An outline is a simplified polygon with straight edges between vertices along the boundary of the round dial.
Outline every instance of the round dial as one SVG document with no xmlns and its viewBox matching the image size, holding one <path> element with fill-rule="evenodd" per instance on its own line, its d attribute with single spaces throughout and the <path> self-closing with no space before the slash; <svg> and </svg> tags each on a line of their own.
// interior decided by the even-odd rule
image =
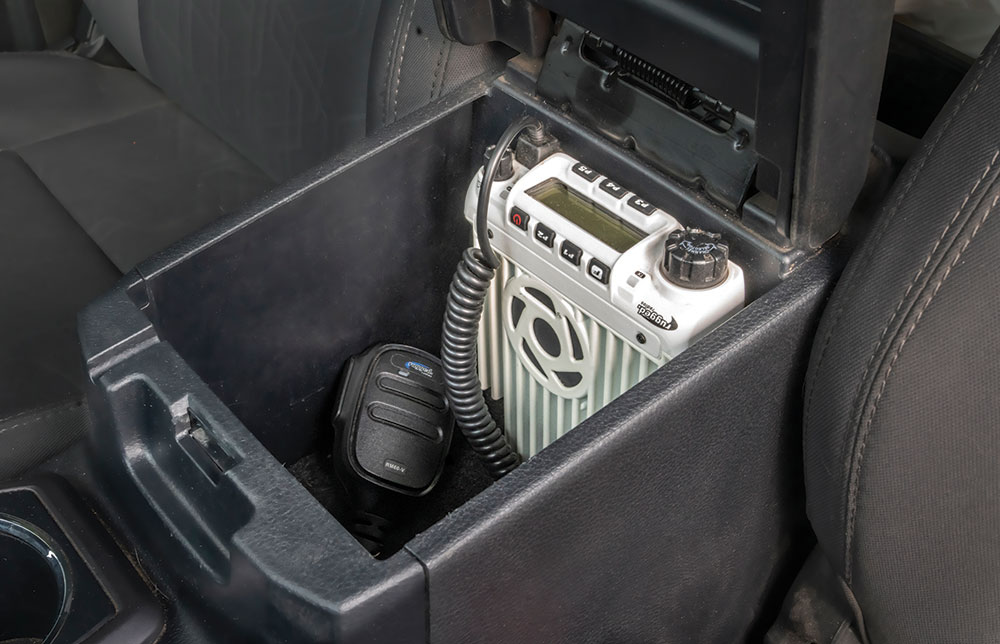
<svg viewBox="0 0 1000 644">
<path fill-rule="evenodd" d="M 674 231 L 668 237 L 665 243 L 665 253 L 663 261 L 663 273 L 670 282 L 686 288 L 701 289 L 715 286 L 724 281 L 728 275 L 728 245 L 723 242 L 721 235 L 699 229 L 688 228 Z"/>
</svg>

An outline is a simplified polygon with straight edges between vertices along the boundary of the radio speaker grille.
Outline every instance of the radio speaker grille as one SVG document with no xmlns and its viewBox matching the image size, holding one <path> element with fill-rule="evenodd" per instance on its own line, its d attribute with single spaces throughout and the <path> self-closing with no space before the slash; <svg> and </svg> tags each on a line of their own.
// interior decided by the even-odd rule
<svg viewBox="0 0 1000 644">
<path fill-rule="evenodd" d="M 651 359 L 578 307 L 564 299 L 542 282 L 505 259 L 488 292 L 479 337 L 479 374 L 484 388 L 493 399 L 503 399 L 505 430 L 508 438 L 524 459 L 529 458 L 642 380 L 663 363 Z"/>
</svg>

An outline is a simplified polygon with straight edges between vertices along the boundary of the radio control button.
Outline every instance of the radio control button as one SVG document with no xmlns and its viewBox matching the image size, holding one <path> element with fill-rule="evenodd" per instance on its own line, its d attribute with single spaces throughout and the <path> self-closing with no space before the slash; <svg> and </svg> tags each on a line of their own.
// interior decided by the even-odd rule
<svg viewBox="0 0 1000 644">
<path fill-rule="evenodd" d="M 572 171 L 579 176 L 585 179 L 589 182 L 593 182 L 599 177 L 599 173 L 592 168 L 581 163 L 578 163 L 572 167 Z"/>
<path fill-rule="evenodd" d="M 637 195 L 633 195 L 627 202 L 630 207 L 646 215 L 652 215 L 657 208 L 650 203 Z"/>
<path fill-rule="evenodd" d="M 535 239 L 547 247 L 552 248 L 554 243 L 554 238 L 555 234 L 554 231 L 543 224 L 539 223 L 535 225 L 534 234 Z"/>
<path fill-rule="evenodd" d="M 588 265 L 587 271 L 590 276 L 603 284 L 608 284 L 610 271 L 608 266 L 596 259 L 591 259 Z"/>
<path fill-rule="evenodd" d="M 728 266 L 729 248 L 724 242 L 719 234 L 692 228 L 676 230 L 670 233 L 665 243 L 665 254 L 663 265 L 665 275 L 670 282 L 686 288 L 695 289 L 709 288 L 718 285 L 727 278 L 729 270 Z"/>
<path fill-rule="evenodd" d="M 511 223 L 522 230 L 527 231 L 530 219 L 529 215 L 516 208 L 511 210 L 510 219 Z"/>
<path fill-rule="evenodd" d="M 600 183 L 600 187 L 603 191 L 619 199 L 625 196 L 628 191 L 621 185 L 609 179 L 606 179 Z"/>
<path fill-rule="evenodd" d="M 568 240 L 562 242 L 560 250 L 560 255 L 575 266 L 579 266 L 581 260 L 582 252 L 580 248 Z"/>
</svg>

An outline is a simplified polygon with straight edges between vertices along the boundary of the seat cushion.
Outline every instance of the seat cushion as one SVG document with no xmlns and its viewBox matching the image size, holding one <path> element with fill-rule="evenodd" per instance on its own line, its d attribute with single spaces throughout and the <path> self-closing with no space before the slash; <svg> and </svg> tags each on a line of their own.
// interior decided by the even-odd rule
<svg viewBox="0 0 1000 644">
<path fill-rule="evenodd" d="M 125 272 L 144 259 L 192 233 L 264 192 L 273 184 L 269 179 L 230 147 L 170 103 L 153 106 L 104 123 L 21 147 L 16 150 L 50 191 L 121 271 Z"/>
<path fill-rule="evenodd" d="M 0 235 L 0 297 L 0 421 L 23 411 L 81 395 L 82 365 L 75 333 L 77 312 L 89 301 L 114 284 L 120 275 L 117 269 L 18 156 L 10 152 L 0 152 L 0 224 L 5 232 Z"/>
<path fill-rule="evenodd" d="M 54 53 L 1 53 L 0 58 L 0 149 L 12 149 L 114 120 L 154 106 L 166 104 L 168 100 L 159 90 L 132 71 L 100 65 L 79 57 Z"/>
<path fill-rule="evenodd" d="M 485 73 L 499 74 L 513 51 L 497 44 L 468 47 L 445 39 L 439 28 L 432 0 L 173 0 L 85 0 L 110 41 L 139 70 L 185 110 L 229 143 L 275 180 L 281 182 L 316 165 L 357 140 L 448 94 L 463 82 Z"/>
<path fill-rule="evenodd" d="M 0 54 L 0 134 L 0 148 L 16 152 L 59 203 L 121 271 L 127 271 L 143 259 L 190 234 L 274 185 L 264 173 L 199 123 L 181 111 L 158 90 L 134 71 L 108 67 L 67 54 Z"/>
<path fill-rule="evenodd" d="M 874 228 L 852 258 L 826 310 L 813 353 L 805 397 L 805 455 L 808 513 L 825 554 L 858 598 L 872 643 L 950 642 L 985 643 L 1000 640 L 1000 371 L 1000 271 L 995 270 L 1000 236 L 1000 124 L 1000 40 L 996 36 L 947 105 L 894 187 Z"/>
<path fill-rule="evenodd" d="M 315 165 L 364 135 L 368 80 L 374 30 L 382 0 L 170 0 L 136 0 L 143 53 L 152 80 L 189 113 L 227 140 L 277 181 L 283 181 Z"/>
<path fill-rule="evenodd" d="M 273 184 L 261 171 L 164 97 L 161 92 L 133 71 L 107 67 L 69 55 L 36 52 L 32 54 L 0 54 L 0 231 L 0 341 L 0 430 L 6 435 L 53 407 L 82 397 L 83 374 L 76 332 L 76 313 L 141 260 L 175 242 L 269 188 Z"/>
</svg>

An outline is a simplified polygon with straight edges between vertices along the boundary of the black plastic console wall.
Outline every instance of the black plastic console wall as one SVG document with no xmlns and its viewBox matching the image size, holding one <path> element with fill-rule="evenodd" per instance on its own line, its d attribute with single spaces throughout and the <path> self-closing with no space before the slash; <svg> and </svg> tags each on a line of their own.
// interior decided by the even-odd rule
<svg viewBox="0 0 1000 644">
<path fill-rule="evenodd" d="M 826 254 L 806 263 L 788 280 L 587 421 L 409 544 L 408 548 L 425 566 L 429 582 L 430 642 L 540 642 L 559 644 L 622 642 L 753 642 L 774 619 L 773 591 L 794 576 L 810 543 L 801 499 L 801 389 L 816 324 L 839 263 Z"/>
<path fill-rule="evenodd" d="M 816 316 L 836 266 L 826 255 L 806 262 L 771 246 L 715 212 L 705 200 L 668 182 L 628 153 L 605 143 L 520 90 L 514 73 L 492 85 L 471 85 L 444 107 L 418 114 L 145 264 L 81 316 L 81 338 L 92 382 L 93 446 L 106 488 L 144 548 L 170 563 L 174 584 L 189 589 L 225 626 L 229 640 L 373 642 L 480 642 L 737 641 L 749 635 L 766 614 L 784 568 L 799 563 L 793 545 L 805 526 L 798 486 L 797 393 Z M 505 478 L 454 510 L 385 560 L 375 560 L 285 467 L 323 443 L 334 385 L 345 359 L 378 341 L 401 342 L 436 352 L 447 286 L 470 233 L 461 212 L 462 199 L 484 149 L 514 117 L 527 111 L 543 118 L 567 151 L 628 182 L 687 223 L 722 229 L 748 273 L 754 304 L 663 369 Z"/>
</svg>

